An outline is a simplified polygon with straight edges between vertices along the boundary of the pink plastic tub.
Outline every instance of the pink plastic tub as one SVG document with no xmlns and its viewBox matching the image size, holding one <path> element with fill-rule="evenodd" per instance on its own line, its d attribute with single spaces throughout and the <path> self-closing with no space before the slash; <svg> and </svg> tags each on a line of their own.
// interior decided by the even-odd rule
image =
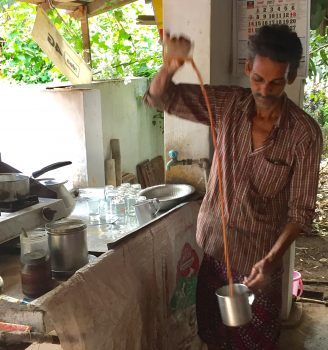
<svg viewBox="0 0 328 350">
<path fill-rule="evenodd" d="M 295 296 L 301 296 L 303 292 L 303 283 L 301 278 L 301 274 L 297 271 L 294 271 L 293 273 L 293 277 L 292 294 Z"/>
</svg>

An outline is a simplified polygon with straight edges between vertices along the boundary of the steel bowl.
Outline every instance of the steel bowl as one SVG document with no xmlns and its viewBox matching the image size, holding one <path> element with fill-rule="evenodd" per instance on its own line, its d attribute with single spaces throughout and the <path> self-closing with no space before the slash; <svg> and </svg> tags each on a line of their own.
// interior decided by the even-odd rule
<svg viewBox="0 0 328 350">
<path fill-rule="evenodd" d="M 195 192 L 195 188 L 193 186 L 186 184 L 161 184 L 163 185 L 158 185 L 146 188 L 140 191 L 139 194 L 149 199 L 157 198 L 159 201 L 160 210 L 162 211 L 170 209 L 182 202 L 190 195 Z"/>
</svg>

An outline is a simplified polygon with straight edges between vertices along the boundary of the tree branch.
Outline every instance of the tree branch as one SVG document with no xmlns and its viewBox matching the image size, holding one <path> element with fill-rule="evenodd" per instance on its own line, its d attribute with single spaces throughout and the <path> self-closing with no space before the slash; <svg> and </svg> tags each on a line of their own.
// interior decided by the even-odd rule
<svg viewBox="0 0 328 350">
<path fill-rule="evenodd" d="M 328 47 L 328 44 L 326 44 L 310 52 L 309 55 L 311 55 L 316 52 L 321 50 L 322 49 L 326 47 Z"/>
</svg>

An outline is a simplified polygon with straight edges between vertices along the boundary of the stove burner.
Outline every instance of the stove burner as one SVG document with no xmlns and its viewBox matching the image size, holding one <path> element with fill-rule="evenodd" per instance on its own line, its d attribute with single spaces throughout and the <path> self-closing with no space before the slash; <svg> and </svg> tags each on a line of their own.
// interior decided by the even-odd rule
<svg viewBox="0 0 328 350">
<path fill-rule="evenodd" d="M 15 200 L 17 201 L 5 202 L 1 202 L 0 200 L 0 212 L 4 212 L 8 213 L 15 212 L 17 211 L 33 205 L 39 203 L 38 196 L 36 195 L 30 195 L 21 199 Z"/>
</svg>

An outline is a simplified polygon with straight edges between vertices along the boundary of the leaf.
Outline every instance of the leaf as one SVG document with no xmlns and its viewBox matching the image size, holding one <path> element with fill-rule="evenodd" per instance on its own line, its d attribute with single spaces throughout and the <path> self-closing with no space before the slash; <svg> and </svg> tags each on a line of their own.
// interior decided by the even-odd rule
<svg viewBox="0 0 328 350">
<path fill-rule="evenodd" d="M 327 55 L 324 49 L 323 49 L 321 50 L 320 51 L 320 56 L 322 60 L 323 65 L 324 64 L 327 64 Z"/>
</svg>

